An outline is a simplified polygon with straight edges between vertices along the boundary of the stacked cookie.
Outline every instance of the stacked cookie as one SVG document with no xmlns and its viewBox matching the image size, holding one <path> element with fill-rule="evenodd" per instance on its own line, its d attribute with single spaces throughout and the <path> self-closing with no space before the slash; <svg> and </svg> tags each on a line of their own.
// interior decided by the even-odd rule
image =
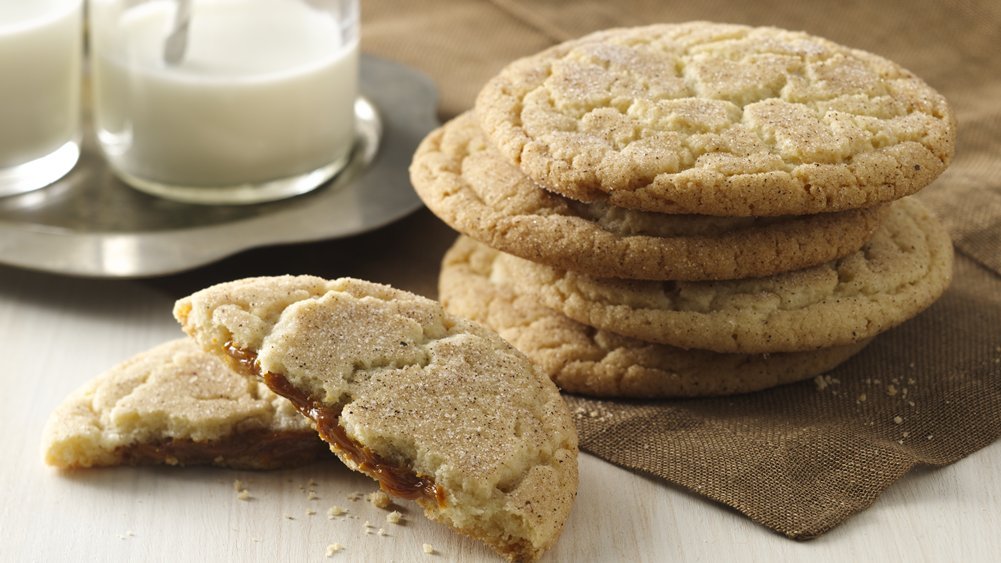
<svg viewBox="0 0 1001 563">
<path fill-rule="evenodd" d="M 907 198 L 939 176 L 952 157 L 956 124 L 945 99 L 918 78 L 890 61 L 799 32 L 699 22 L 602 31 L 512 63 L 484 87 L 474 109 L 429 135 L 415 155 L 410 175 L 419 195 L 436 215 L 464 234 L 445 257 L 439 292 L 446 309 L 490 325 L 537 363 L 566 390 L 599 396 L 667 397 L 729 394 L 756 390 L 821 374 L 855 354 L 878 334 L 914 316 L 940 296 L 951 278 L 952 245 L 940 224 L 918 201 Z"/>
</svg>

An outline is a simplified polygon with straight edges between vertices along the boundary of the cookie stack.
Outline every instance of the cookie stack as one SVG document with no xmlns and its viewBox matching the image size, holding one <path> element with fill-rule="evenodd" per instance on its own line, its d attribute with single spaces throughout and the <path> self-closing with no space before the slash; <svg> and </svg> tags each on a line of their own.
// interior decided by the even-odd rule
<svg viewBox="0 0 1001 563">
<path fill-rule="evenodd" d="M 752 391 L 823 374 L 862 349 L 874 336 L 916 315 L 944 292 L 952 275 L 952 244 L 943 228 L 921 203 L 908 197 L 935 179 L 950 162 L 955 142 L 955 121 L 943 96 L 893 62 L 802 33 L 699 22 L 603 31 L 513 62 L 483 88 L 474 109 L 427 136 L 415 155 L 410 174 L 418 193 L 433 212 L 463 234 L 444 259 L 439 294 L 448 311 L 485 322 L 538 363 L 565 390 L 598 396 L 660 397 L 718 395 Z"/>
</svg>

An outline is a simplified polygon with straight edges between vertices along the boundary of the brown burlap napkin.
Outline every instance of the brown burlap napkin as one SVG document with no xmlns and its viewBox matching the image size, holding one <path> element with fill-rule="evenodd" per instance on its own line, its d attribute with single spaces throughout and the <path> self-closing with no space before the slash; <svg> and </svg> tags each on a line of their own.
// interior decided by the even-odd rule
<svg viewBox="0 0 1001 563">
<path fill-rule="evenodd" d="M 616 2 L 424 0 L 405 4 L 368 0 L 364 3 L 363 48 L 372 53 L 404 62 L 429 72 L 441 88 L 441 114 L 448 117 L 468 108 L 481 85 L 509 61 L 595 29 L 625 25 L 703 19 L 800 29 L 891 58 L 919 75 L 950 98 L 960 122 L 959 147 L 952 168 L 920 195 L 946 220 L 959 251 L 954 284 L 940 301 L 918 318 L 878 338 L 865 352 L 824 378 L 750 395 L 718 399 L 645 402 L 598 401 L 571 397 L 583 449 L 606 460 L 673 483 L 730 506 L 771 529 L 800 540 L 821 534 L 872 503 L 879 494 L 916 464 L 945 465 L 968 455 L 1001 437 L 1001 56 L 1001 2 L 912 1 L 833 4 L 821 2 Z"/>
</svg>

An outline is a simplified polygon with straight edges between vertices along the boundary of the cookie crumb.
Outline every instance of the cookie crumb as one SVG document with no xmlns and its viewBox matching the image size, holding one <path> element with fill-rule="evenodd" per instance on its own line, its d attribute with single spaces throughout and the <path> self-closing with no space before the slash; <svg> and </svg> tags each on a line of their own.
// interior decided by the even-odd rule
<svg viewBox="0 0 1001 563">
<path fill-rule="evenodd" d="M 862 393 L 858 396 L 857 401 L 858 403 L 866 402 L 867 398 L 867 397 L 866 393 Z"/>
<path fill-rule="evenodd" d="M 307 509 L 305 513 L 308 516 L 312 516 L 316 514 L 317 513 L 316 510 L 311 509 Z"/>
<path fill-rule="evenodd" d="M 347 499 L 353 502 L 357 501 L 364 497 L 363 493 L 357 492 L 353 492 L 346 495 Z"/>
<path fill-rule="evenodd" d="M 367 497 L 368 501 L 374 506 L 378 508 L 384 508 L 388 507 L 391 503 L 391 499 L 389 495 L 384 492 L 380 490 L 369 494 Z"/>
<path fill-rule="evenodd" d="M 614 414 L 602 408 L 593 409 L 589 409 L 582 406 L 577 406 L 573 412 L 574 416 L 579 419 L 583 419 L 587 418 L 594 419 L 598 419 L 601 421 L 614 417 Z"/>
<path fill-rule="evenodd" d="M 347 513 L 348 511 L 342 507 L 337 505 L 333 505 L 328 509 L 327 514 L 328 518 L 331 519 L 335 518 L 337 516 L 341 516 Z"/>
<path fill-rule="evenodd" d="M 435 548 L 430 544 L 426 543 L 424 543 L 422 547 L 424 553 L 427 554 L 432 555 L 430 554 L 435 554 L 436 552 Z"/>
<path fill-rule="evenodd" d="M 897 395 L 898 391 L 896 386 L 892 384 L 888 384 L 886 388 L 886 395 L 892 397 Z"/>
<path fill-rule="evenodd" d="M 253 498 L 250 494 L 244 483 L 238 479 L 233 481 L 233 488 L 237 493 L 237 499 L 244 501 L 248 501 Z"/>
<path fill-rule="evenodd" d="M 386 536 L 388 535 L 385 530 L 384 528 L 379 528 L 377 533 L 378 533 L 379 536 Z"/>
<path fill-rule="evenodd" d="M 934 436 L 933 434 L 930 434 L 926 436 L 927 441 L 928 440 L 932 440 Z"/>
<path fill-rule="evenodd" d="M 909 432 L 906 432 L 906 431 L 902 433 L 902 437 L 904 438 L 908 438 L 909 436 Z"/>
<path fill-rule="evenodd" d="M 893 418 L 893 422 L 898 425 L 903 423 L 903 418 L 900 416 L 896 416 Z"/>
<path fill-rule="evenodd" d="M 831 377 L 830 375 L 819 375 L 814 378 L 814 382 L 818 391 L 821 392 L 825 390 L 829 387 L 840 383 L 839 379 Z"/>
<path fill-rule="evenodd" d="M 338 543 L 334 543 L 328 545 L 326 549 L 326 557 L 331 557 L 344 549 L 344 546 Z"/>
<path fill-rule="evenodd" d="M 398 511 L 393 511 L 386 515 L 386 522 L 394 524 L 399 524 L 402 520 L 402 514 Z"/>
</svg>

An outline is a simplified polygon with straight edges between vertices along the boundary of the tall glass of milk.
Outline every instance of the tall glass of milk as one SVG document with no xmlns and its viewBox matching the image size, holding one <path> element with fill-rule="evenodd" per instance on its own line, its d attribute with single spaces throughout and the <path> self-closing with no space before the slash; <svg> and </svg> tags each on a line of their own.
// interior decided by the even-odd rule
<svg viewBox="0 0 1001 563">
<path fill-rule="evenodd" d="M 79 119 L 82 43 L 82 0 L 0 0 L 0 196 L 17 194 L 43 187 L 59 179 L 73 168 L 79 157 Z"/>
<path fill-rule="evenodd" d="M 274 200 L 308 192 L 334 176 L 348 162 L 355 138 L 354 112 L 358 75 L 358 1 L 348 0 L 91 0 L 90 13 L 95 122 L 99 143 L 114 173 L 130 185 L 148 193 L 183 202 L 213 204 L 240 204 Z M 170 60 L 168 43 L 177 41 L 177 33 L 183 33 L 183 55 Z"/>
</svg>

